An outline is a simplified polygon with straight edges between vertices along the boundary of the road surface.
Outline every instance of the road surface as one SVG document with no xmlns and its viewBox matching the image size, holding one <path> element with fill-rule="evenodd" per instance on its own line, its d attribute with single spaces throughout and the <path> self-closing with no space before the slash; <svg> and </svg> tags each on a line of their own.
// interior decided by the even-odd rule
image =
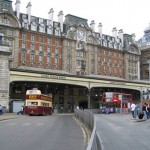
<svg viewBox="0 0 150 150">
<path fill-rule="evenodd" d="M 0 149 L 3 150 L 85 150 L 87 145 L 83 132 L 79 125 L 74 118 L 73 115 L 54 115 L 50 116 L 24 116 L 20 118 L 12 119 L 8 120 L 0 121 Z"/>
</svg>

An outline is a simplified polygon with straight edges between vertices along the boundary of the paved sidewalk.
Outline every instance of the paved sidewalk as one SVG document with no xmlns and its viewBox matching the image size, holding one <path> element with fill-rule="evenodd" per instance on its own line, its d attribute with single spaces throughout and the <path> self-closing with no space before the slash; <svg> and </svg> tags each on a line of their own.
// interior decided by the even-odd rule
<svg viewBox="0 0 150 150">
<path fill-rule="evenodd" d="M 18 115 L 15 113 L 5 113 L 1 115 L 0 116 L 0 121 L 11 119 L 18 118 L 22 116 L 23 115 Z"/>
<path fill-rule="evenodd" d="M 136 119 L 132 119 L 131 114 L 111 114 L 107 115 L 103 114 L 98 114 L 100 115 L 95 115 L 96 119 L 96 129 L 101 141 L 102 150 L 150 150 L 150 143 L 149 145 L 150 134 L 149 130 L 150 126 L 150 119 L 146 120 L 147 121 Z"/>
</svg>

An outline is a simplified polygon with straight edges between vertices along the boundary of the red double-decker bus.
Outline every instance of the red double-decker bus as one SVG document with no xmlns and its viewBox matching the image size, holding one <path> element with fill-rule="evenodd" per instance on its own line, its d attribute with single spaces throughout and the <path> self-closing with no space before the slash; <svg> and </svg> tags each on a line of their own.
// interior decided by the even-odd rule
<svg viewBox="0 0 150 150">
<path fill-rule="evenodd" d="M 132 96 L 133 95 L 124 93 L 112 92 L 104 92 L 102 96 L 102 102 L 100 108 L 101 108 L 101 112 L 103 113 L 107 113 L 107 112 L 111 113 L 116 112 L 120 110 L 121 109 L 119 108 L 126 109 L 130 108 L 130 106 L 132 102 Z"/>
<path fill-rule="evenodd" d="M 41 94 L 41 91 L 36 89 L 32 89 L 34 90 L 27 90 L 26 94 L 26 98 L 25 109 L 26 114 L 31 115 L 47 115 L 47 114 L 51 115 L 52 113 L 52 95 L 47 95 Z"/>
</svg>

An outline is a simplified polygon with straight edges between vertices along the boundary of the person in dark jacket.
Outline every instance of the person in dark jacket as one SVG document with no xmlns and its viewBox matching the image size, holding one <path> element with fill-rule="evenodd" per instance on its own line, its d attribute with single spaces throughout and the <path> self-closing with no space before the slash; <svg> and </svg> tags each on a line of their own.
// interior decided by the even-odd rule
<svg viewBox="0 0 150 150">
<path fill-rule="evenodd" d="M 145 102 L 142 108 L 142 110 L 144 114 L 144 120 L 147 120 L 147 114 L 146 110 L 147 108 L 147 104 Z"/>
</svg>

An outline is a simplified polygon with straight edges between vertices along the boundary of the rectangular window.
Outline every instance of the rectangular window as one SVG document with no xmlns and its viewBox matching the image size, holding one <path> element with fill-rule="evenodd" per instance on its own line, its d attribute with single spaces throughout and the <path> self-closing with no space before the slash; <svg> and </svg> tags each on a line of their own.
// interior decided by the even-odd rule
<svg viewBox="0 0 150 150">
<path fill-rule="evenodd" d="M 55 58 L 55 64 L 58 64 L 58 58 Z"/>
<path fill-rule="evenodd" d="M 44 37 L 42 36 L 40 36 L 40 42 L 44 42 Z"/>
<path fill-rule="evenodd" d="M 80 64 L 80 60 L 77 60 L 77 66 L 80 67 L 81 65 Z"/>
<path fill-rule="evenodd" d="M 80 52 L 80 56 L 83 57 L 84 56 L 83 52 Z"/>
<path fill-rule="evenodd" d="M 67 45 L 69 48 L 70 46 L 70 42 L 68 40 Z"/>
<path fill-rule="evenodd" d="M 104 49 L 104 54 L 105 56 L 106 52 Z"/>
<path fill-rule="evenodd" d="M 49 44 L 51 44 L 51 39 L 49 37 L 47 40 L 48 45 Z"/>
<path fill-rule="evenodd" d="M 56 40 L 56 46 L 59 46 L 59 40 Z"/>
<path fill-rule="evenodd" d="M 58 54 L 58 48 L 55 48 L 55 53 Z"/>
<path fill-rule="evenodd" d="M 47 50 L 48 53 L 52 52 L 51 51 L 50 47 L 48 47 Z"/>
<path fill-rule="evenodd" d="M 106 66 L 104 66 L 104 71 L 106 71 Z"/>
<path fill-rule="evenodd" d="M 35 35 L 31 35 L 31 41 L 35 41 Z"/>
<path fill-rule="evenodd" d="M 71 64 L 71 60 L 69 58 L 67 61 L 68 66 L 69 65 Z"/>
<path fill-rule="evenodd" d="M 104 56 L 104 62 L 106 62 L 106 58 Z"/>
<path fill-rule="evenodd" d="M 34 50 L 35 48 L 35 46 L 32 42 L 31 44 L 31 50 Z"/>
<path fill-rule="evenodd" d="M 22 35 L 22 39 L 25 40 L 26 40 L 26 33 L 23 33 Z"/>
<path fill-rule="evenodd" d="M 39 62 L 42 62 L 43 59 L 42 55 L 39 55 Z"/>
<path fill-rule="evenodd" d="M 112 59 L 110 57 L 109 59 L 109 63 L 112 63 Z"/>
<path fill-rule="evenodd" d="M 26 49 L 24 48 L 26 48 L 26 43 L 24 41 L 22 44 L 22 48 Z"/>
<path fill-rule="evenodd" d="M 47 64 L 51 63 L 50 62 L 50 57 L 47 57 Z"/>
<path fill-rule="evenodd" d="M 4 24 L 5 24 L 9 25 L 10 23 L 9 19 L 5 18 L 2 18 L 1 22 Z"/>
<path fill-rule="evenodd" d="M 41 44 L 39 47 L 39 51 L 42 52 L 43 50 L 43 46 Z"/>
<path fill-rule="evenodd" d="M 34 61 L 34 54 L 31 54 L 30 57 L 30 61 Z"/>
<path fill-rule="evenodd" d="M 26 60 L 26 54 L 27 53 L 23 52 L 21 54 L 21 60 L 24 61 Z"/>
<path fill-rule="evenodd" d="M 111 75 L 112 72 L 112 67 L 109 67 L 109 71 Z"/>
</svg>

